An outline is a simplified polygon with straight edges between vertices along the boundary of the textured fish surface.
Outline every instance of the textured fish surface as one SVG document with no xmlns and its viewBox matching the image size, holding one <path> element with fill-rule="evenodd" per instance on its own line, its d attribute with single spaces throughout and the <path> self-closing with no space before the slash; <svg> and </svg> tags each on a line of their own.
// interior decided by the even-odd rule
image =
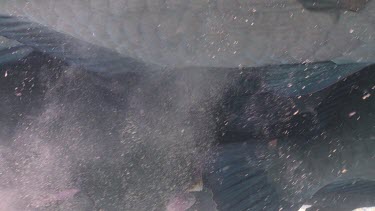
<svg viewBox="0 0 375 211">
<path fill-rule="evenodd" d="M 373 130 L 373 117 L 374 71 L 370 64 L 373 60 L 371 17 L 372 0 L 362 10 L 348 11 L 328 4 L 329 12 L 296 1 L 274 2 L 256 2 L 243 13 L 254 15 L 247 20 L 242 18 L 238 6 L 215 1 L 196 8 L 194 2 L 163 2 L 159 4 L 137 1 L 135 6 L 126 1 L 95 1 L 11 1 L 0 8 L 2 14 L 13 13 L 27 18 L 0 15 L 0 50 L 2 85 L 1 115 L 13 120 L 1 122 L 6 130 L 0 132 L 7 137 L 12 162 L 1 162 L 7 169 L 1 180 L 4 186 L 12 185 L 29 190 L 42 189 L 62 193 L 68 187 L 87 193 L 97 206 L 115 210 L 119 207 L 128 210 L 155 210 L 165 208 L 168 196 L 190 190 L 189 183 L 196 170 L 207 164 L 205 183 L 212 191 L 212 196 L 219 210 L 273 210 L 300 205 L 320 189 L 338 180 L 359 177 L 368 180 L 375 180 L 373 164 L 373 136 L 364 132 Z M 181 47 L 180 37 L 199 36 L 199 31 L 184 22 L 177 22 L 179 36 L 163 38 L 163 33 L 155 33 L 153 20 L 165 30 L 174 25 L 171 13 L 184 17 L 181 11 L 188 12 L 193 9 L 203 16 L 191 22 L 209 32 L 220 29 L 218 34 L 204 32 L 204 36 L 189 48 Z M 185 68 L 165 67 L 145 63 L 132 57 L 165 65 L 176 66 L 193 64 L 197 66 L 238 66 L 237 62 L 246 61 L 244 68 L 189 67 Z M 169 205 L 174 209 L 186 209 L 196 200 L 183 194 Z M 244 39 L 240 49 L 227 50 L 233 47 L 227 30 L 235 32 Z M 223 52 L 213 61 L 209 53 L 218 49 L 206 47 L 218 39 Z M 229 137 L 229 142 L 222 141 L 226 132 L 245 133 L 245 141 Z M 109 26 L 117 20 L 121 23 L 129 18 L 136 28 Z M 303 123 L 316 121 L 309 113 L 316 113 L 317 125 L 334 124 L 326 130 Z M 240 20 L 255 27 L 254 31 L 239 27 L 235 23 Z M 219 156 L 211 164 L 211 150 Z M 300 99 L 309 106 L 303 109 L 298 103 Z M 132 46 L 120 42 L 132 43 L 134 39 L 141 39 Z M 212 144 L 217 137 L 218 147 L 211 149 Z M 288 64 L 307 61 L 307 64 Z M 273 127 L 281 122 L 282 128 Z M 159 20 L 156 14 L 167 19 Z M 256 20 L 262 20 L 259 26 Z M 303 125 L 301 129 L 295 123 Z"/>
<path fill-rule="evenodd" d="M 297 129 L 298 133 L 293 133 L 293 121 L 286 122 L 287 128 L 287 134 L 283 136 L 272 134 L 271 137 L 279 137 L 274 140 L 266 136 L 255 138 L 252 134 L 240 133 L 241 138 L 230 136 L 220 141 L 218 157 L 211 172 L 207 176 L 206 185 L 212 189 L 214 199 L 217 203 L 219 210 L 281 210 L 297 210 L 304 204 L 314 205 L 309 210 L 351 211 L 362 206 L 374 206 L 375 198 L 373 183 L 375 179 L 374 162 L 374 126 L 375 102 L 373 97 L 375 76 L 374 67 L 372 66 L 348 77 L 328 88 L 329 93 L 316 109 L 322 128 L 315 128 L 309 124 L 313 121 L 302 114 L 296 123 L 298 125 L 308 124 Z M 281 103 L 278 98 L 274 108 L 268 109 L 268 103 L 261 103 L 260 107 L 266 108 L 268 112 L 259 114 L 259 110 L 245 116 L 252 118 L 259 116 L 258 123 L 276 116 L 285 108 L 293 108 L 293 106 L 283 105 L 279 108 L 275 108 Z M 277 127 L 269 126 L 274 133 Z M 317 95 L 322 95 L 317 92 L 310 96 Z M 260 97 L 256 102 L 262 102 Z M 250 108 L 255 106 L 248 104 Z M 241 121 L 246 124 L 245 120 Z"/>
<path fill-rule="evenodd" d="M 150 62 L 164 65 L 185 66 L 189 65 L 230 67 L 237 66 L 261 66 L 267 64 L 294 63 L 324 61 L 331 60 L 342 63 L 374 61 L 375 55 L 373 49 L 375 45 L 374 37 L 375 31 L 375 1 L 343 1 L 349 5 L 344 5 L 344 9 L 335 9 L 336 1 L 327 0 L 321 1 L 296 0 L 268 1 L 258 0 L 242 1 L 204 0 L 200 1 L 170 0 L 83 0 L 70 0 L 66 1 L 50 0 L 17 0 L 13 1 L 1 0 L 0 13 L 25 16 L 33 20 L 92 43 L 113 49 L 122 54 Z M 361 4 L 361 10 L 353 11 L 353 7 L 358 8 Z M 308 9 L 316 6 L 316 10 Z"/>
</svg>

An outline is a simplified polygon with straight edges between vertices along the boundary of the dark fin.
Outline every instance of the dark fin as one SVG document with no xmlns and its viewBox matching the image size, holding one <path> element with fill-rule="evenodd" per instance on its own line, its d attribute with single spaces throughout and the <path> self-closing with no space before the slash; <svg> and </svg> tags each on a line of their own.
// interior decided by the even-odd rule
<svg viewBox="0 0 375 211">
<path fill-rule="evenodd" d="M 255 91 L 254 89 L 259 89 L 259 85 L 268 90 L 283 96 L 288 96 L 293 97 L 306 95 L 320 91 L 336 83 L 342 79 L 359 71 L 375 63 L 357 63 L 337 64 L 331 61 L 325 61 L 323 62 L 319 62 L 296 64 L 271 65 L 259 67 L 228 68 L 208 68 L 208 71 L 212 74 L 223 74 L 228 80 L 232 80 L 236 85 L 238 91 L 237 95 L 247 96 Z M 195 69 L 199 69 L 199 67 L 195 67 Z"/>
<path fill-rule="evenodd" d="M 226 139 L 242 141 L 250 136 L 254 137 L 259 136 L 278 137 L 287 134 L 301 134 L 306 132 L 306 128 L 313 133 L 319 132 L 332 118 L 331 107 L 335 109 L 340 101 L 325 99 L 332 94 L 338 96 L 346 94 L 338 90 L 338 93 L 331 93 L 334 88 L 335 84 L 341 83 L 346 77 L 354 77 L 358 74 L 369 68 L 367 64 L 354 64 L 338 65 L 332 62 L 322 62 L 319 63 L 279 65 L 255 68 L 246 68 L 242 69 L 242 73 L 237 73 L 238 77 L 224 95 L 223 100 L 217 109 L 220 117 L 220 123 L 219 127 Z M 350 83 L 344 81 L 345 89 L 350 90 Z"/>
<path fill-rule="evenodd" d="M 123 56 L 109 49 L 97 46 L 62 33 L 57 32 L 37 23 L 31 21 L 26 18 L 0 15 L 0 36 L 6 37 L 10 40 L 14 40 L 36 50 L 62 60 L 70 65 L 81 67 L 89 71 L 110 74 L 133 72 L 138 73 L 147 70 L 151 70 L 151 68 L 147 68 L 144 63 L 132 58 Z"/>
<path fill-rule="evenodd" d="M 254 147 L 246 144 L 235 143 L 233 144 L 223 144 L 219 150 L 217 159 L 213 165 L 212 171 L 205 176 L 205 185 L 213 192 L 213 199 L 217 205 L 217 209 L 220 211 L 233 210 L 239 211 L 244 210 L 256 210 L 278 211 L 281 205 L 281 202 L 279 196 L 267 177 L 267 173 L 262 167 L 258 165 Z"/>
<path fill-rule="evenodd" d="M 356 12 L 364 8 L 369 1 L 370 0 L 340 0 L 339 3 L 341 9 L 343 9 Z"/>
<path fill-rule="evenodd" d="M 325 186 L 314 194 L 310 201 L 314 205 L 307 211 L 320 210 L 336 210 L 349 211 L 353 210 L 357 208 L 366 207 L 370 207 L 375 206 L 375 181 L 369 180 L 355 179 L 351 179 L 332 183 Z"/>
<path fill-rule="evenodd" d="M 266 88 L 270 89 L 275 92 L 287 96 L 302 96 L 320 91 L 336 83 L 342 79 L 357 72 L 370 65 L 371 64 L 365 63 L 342 64 L 338 65 L 333 62 L 319 62 L 317 63 L 295 64 L 289 65 L 271 66 L 262 68 L 259 70 L 260 74 L 264 79 Z"/>
<path fill-rule="evenodd" d="M 364 7 L 368 1 L 369 0 L 299 0 L 303 6 L 307 9 L 312 10 L 337 10 L 339 9 L 353 11 L 358 11 Z"/>
<path fill-rule="evenodd" d="M 336 9 L 340 9 L 339 4 L 337 0 L 298 0 L 306 9 L 315 10 L 321 10 Z"/>
<path fill-rule="evenodd" d="M 33 49 L 24 45 L 13 40 L 10 40 L 4 37 L 0 37 L 0 64 L 3 64 L 11 62 L 16 62 L 23 58 L 24 58 L 30 54 L 33 50 Z"/>
<path fill-rule="evenodd" d="M 356 121 L 358 123 L 357 119 L 361 113 L 361 109 L 365 112 L 366 107 L 371 107 L 371 101 L 375 93 L 373 81 L 375 81 L 375 65 L 373 65 L 362 69 L 362 70 L 343 79 L 326 90 L 327 95 L 320 105 L 316 109 L 318 116 L 319 122 L 324 125 L 338 125 L 351 119 Z M 367 112 L 372 109 L 367 108 Z M 365 115 L 361 118 L 364 118 L 368 115 Z"/>
</svg>

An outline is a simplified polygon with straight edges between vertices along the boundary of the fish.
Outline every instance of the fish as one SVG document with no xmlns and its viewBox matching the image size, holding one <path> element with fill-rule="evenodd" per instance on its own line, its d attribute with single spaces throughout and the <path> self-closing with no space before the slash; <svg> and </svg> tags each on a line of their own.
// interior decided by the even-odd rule
<svg viewBox="0 0 375 211">
<path fill-rule="evenodd" d="M 213 191 L 213 200 L 217 202 L 217 210 L 298 210 L 303 205 L 313 205 L 309 210 L 351 210 L 363 207 L 370 207 L 374 205 L 374 195 L 371 191 L 375 175 L 373 169 L 374 152 L 371 147 L 375 136 L 372 129 L 375 124 L 373 117 L 375 113 L 374 106 L 374 99 L 370 100 L 362 97 L 369 91 L 370 97 L 373 93 L 373 82 L 375 78 L 374 65 L 360 71 L 326 88 L 329 94 L 325 94 L 323 90 L 314 93 L 310 96 L 323 94 L 324 100 L 315 108 L 320 120 L 317 127 L 311 124 L 314 118 L 301 115 L 297 123 L 304 126 L 295 128 L 291 126 L 286 127 L 287 133 L 278 133 L 261 135 L 248 133 L 239 127 L 228 127 L 226 133 L 232 132 L 231 136 L 223 136 L 217 140 L 218 150 L 216 160 L 208 173 L 206 172 L 204 184 Z M 267 121 L 271 113 L 279 111 L 275 108 L 263 114 L 263 121 Z M 285 124 L 289 124 L 294 121 L 286 121 Z M 336 201 L 327 197 L 334 197 Z M 359 113 L 352 114 L 353 110 Z M 267 106 L 261 103 L 261 107 Z M 236 136 L 232 134 L 240 134 Z"/>
<path fill-rule="evenodd" d="M 342 9 L 350 11 L 358 11 L 364 7 L 366 5 L 367 1 L 365 0 L 354 1 L 346 0 L 338 2 L 336 1 L 328 0 L 325 0 L 321 1 L 300 1 L 304 6 L 306 8 L 313 10 L 319 10 L 317 9 L 323 10 L 321 9 L 327 10 Z"/>
<path fill-rule="evenodd" d="M 348 180 L 343 180 L 335 182 L 325 186 L 315 193 L 311 200 L 313 206 L 306 210 L 312 210 L 316 209 L 323 210 L 347 210 L 349 211 L 361 208 L 362 207 L 370 207 L 374 205 L 374 200 L 373 185 L 374 181 L 361 179 L 352 179 Z M 329 200 L 329 204 L 325 202 Z"/>
<path fill-rule="evenodd" d="M 314 169 L 318 155 L 313 158 L 309 158 L 309 153 L 320 151 L 316 149 L 320 142 L 313 141 L 325 136 L 324 129 L 319 127 L 304 137 L 297 127 L 295 136 L 282 136 L 285 129 L 273 134 L 264 129 L 280 124 L 288 126 L 295 116 L 302 119 L 307 112 L 316 114 L 318 126 L 337 121 L 342 117 L 341 113 L 331 115 L 330 109 L 340 110 L 340 103 L 347 102 L 349 108 L 352 104 L 347 99 L 356 83 L 360 81 L 371 82 L 373 77 L 373 60 L 356 61 L 337 63 L 331 58 L 326 58 L 322 61 L 298 64 L 283 64 L 279 61 L 275 64 L 263 63 L 259 66 L 231 67 L 208 67 L 198 62 L 198 66 L 182 67 L 166 63 L 162 65 L 155 64 L 150 60 L 129 56 L 105 45 L 99 45 L 71 34 L 58 30 L 26 17 L 5 14 L 0 16 L 0 35 L 6 50 L 1 53 L 2 65 L 22 64 L 26 61 L 47 57 L 45 64 L 53 60 L 72 71 L 63 71 L 63 83 L 70 94 L 60 96 L 57 91 L 65 87 L 58 84 L 51 92 L 62 97 L 56 105 L 61 110 L 68 111 L 61 107 L 68 99 L 83 100 L 79 96 L 85 97 L 91 96 L 84 105 L 88 106 L 91 99 L 101 99 L 100 103 L 127 104 L 115 97 L 116 89 L 126 99 L 135 99 L 135 107 L 126 107 L 130 109 L 139 109 L 143 101 L 147 102 L 145 108 L 160 114 L 154 120 L 148 110 L 140 110 L 137 121 L 147 120 L 161 124 L 170 111 L 166 99 L 177 98 L 177 110 L 172 112 L 174 118 L 188 114 L 187 119 L 195 125 L 192 129 L 199 131 L 199 118 L 203 118 L 207 122 L 217 123 L 218 147 L 214 149 L 217 154 L 215 161 L 207 161 L 208 167 L 204 171 L 204 185 L 211 189 L 218 210 L 278 210 L 282 207 L 288 209 L 300 205 L 322 187 L 334 181 L 337 175 L 331 174 L 329 166 L 321 171 L 326 174 L 316 181 L 310 177 L 306 179 L 301 166 L 306 165 Z M 112 94 L 102 95 L 98 92 L 99 97 L 95 98 L 91 95 L 82 95 L 75 80 L 86 79 L 84 84 L 96 91 L 103 88 Z M 272 109 L 266 109 L 264 116 L 255 121 L 259 126 L 253 128 L 242 125 L 255 113 L 262 112 L 261 108 L 273 105 Z M 100 161 L 86 167 L 80 167 L 87 171 L 88 177 L 107 177 L 99 174 L 102 170 Z M 251 103 L 263 98 L 271 101 L 260 105 L 260 108 L 237 114 L 238 108 L 252 107 Z M 112 161 L 105 168 L 113 167 L 112 176 L 121 178 L 127 167 L 119 166 Z M 174 209 L 182 204 L 184 210 L 191 205 L 192 199 L 180 203 L 178 199 L 165 206 Z M 221 134 L 244 134 L 242 141 L 236 137 L 226 137 Z M 115 89 L 111 81 L 116 79 L 125 87 Z M 371 85 L 356 92 L 371 94 Z M 271 112 L 280 112 L 282 116 L 266 119 Z M 136 137 L 131 128 L 124 134 L 128 137 Z M 219 112 L 218 116 L 208 115 L 207 110 L 213 113 Z M 92 175 L 89 171 L 97 171 L 99 175 Z M 298 104 L 300 98 L 307 98 L 302 103 Z M 111 155 L 103 155 L 106 159 L 111 160 Z M 188 186 L 178 191 L 189 191 Z M 189 112 L 198 112 L 198 118 Z M 57 69 L 47 67 L 52 73 Z M 185 134 L 185 129 L 180 129 L 181 134 Z M 263 137 L 271 141 L 260 141 Z M 150 182 L 145 180 L 137 181 L 141 183 Z M 308 116 L 306 122 L 313 122 Z M 108 184 L 97 182 L 98 186 Z M 317 95 L 317 100 L 309 101 Z M 232 121 L 227 121 L 228 117 L 232 117 Z M 358 167 L 362 173 L 364 167 Z M 349 177 L 356 175 L 345 173 Z M 290 183 L 289 179 L 297 179 Z M 316 183 L 307 184 L 311 180 Z M 130 95 L 132 92 L 141 94 Z M 79 190 L 85 191 L 85 186 Z M 364 162 L 368 166 L 372 163 Z M 182 109 L 187 107 L 188 112 Z M 290 109 L 284 112 L 284 108 Z"/>
<path fill-rule="evenodd" d="M 110 0 L 100 1 L 96 0 L 78 1 L 72 0 L 63 2 L 55 0 L 51 1 L 25 0 L 10 1 L 2 0 L 0 13 L 9 15 L 26 17 L 34 21 L 79 39 L 104 47 L 112 49 L 117 53 L 139 59 L 146 62 L 178 67 L 195 66 L 235 67 L 239 66 L 256 67 L 267 65 L 284 64 L 308 62 L 331 61 L 338 63 L 368 62 L 374 60 L 373 48 L 374 40 L 373 12 L 375 3 L 371 1 L 359 0 L 342 0 L 337 4 L 335 0 L 303 0 L 263 1 L 259 0 L 226 2 L 222 0 L 208 1 L 186 1 Z"/>
</svg>

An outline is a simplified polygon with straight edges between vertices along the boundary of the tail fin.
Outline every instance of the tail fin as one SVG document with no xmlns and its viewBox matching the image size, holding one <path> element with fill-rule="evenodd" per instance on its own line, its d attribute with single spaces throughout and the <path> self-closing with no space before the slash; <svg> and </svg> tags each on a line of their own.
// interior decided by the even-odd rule
<svg viewBox="0 0 375 211">
<path fill-rule="evenodd" d="M 219 156 L 214 164 L 213 171 L 206 176 L 207 187 L 212 190 L 213 198 L 217 205 L 217 210 L 234 210 L 238 211 L 245 210 L 257 210 L 278 211 L 281 206 L 280 198 L 272 184 L 267 177 L 267 171 L 257 164 L 257 160 L 254 153 L 254 148 L 249 145 L 236 143 L 234 144 L 226 144 L 221 147 L 219 154 Z"/>
<path fill-rule="evenodd" d="M 314 195 L 310 201 L 314 205 L 308 209 L 308 211 L 321 210 L 332 210 L 349 211 L 353 210 L 357 208 L 366 207 L 370 207 L 375 206 L 375 181 L 370 180 L 356 179 L 350 179 L 352 180 L 347 180 L 335 182 L 327 185 L 314 194 Z"/>
</svg>

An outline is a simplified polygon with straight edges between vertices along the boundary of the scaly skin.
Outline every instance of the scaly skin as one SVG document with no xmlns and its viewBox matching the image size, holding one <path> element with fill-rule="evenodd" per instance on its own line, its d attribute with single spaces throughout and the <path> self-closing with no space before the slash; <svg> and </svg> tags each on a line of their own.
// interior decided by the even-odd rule
<svg viewBox="0 0 375 211">
<path fill-rule="evenodd" d="M 164 65 L 185 66 L 193 65 L 198 66 L 260 66 L 269 64 L 292 63 L 298 63 L 306 61 L 318 61 L 333 60 L 341 63 L 363 61 L 375 61 L 375 52 L 370 50 L 375 44 L 373 36 L 375 29 L 374 1 L 369 1 L 363 9 L 357 12 L 341 10 L 328 11 L 306 10 L 298 0 L 254 0 L 244 1 L 240 0 L 232 1 L 216 0 L 212 1 L 204 0 L 200 1 L 172 0 L 69 0 L 65 1 L 49 0 L 17 0 L 9 1 L 1 0 L 0 13 L 26 16 L 38 22 L 51 26 L 60 31 L 90 42 L 113 49 L 122 54 L 139 58 L 145 61 Z M 355 10 L 366 3 L 362 1 L 344 1 L 339 7 L 349 10 Z"/>
</svg>

